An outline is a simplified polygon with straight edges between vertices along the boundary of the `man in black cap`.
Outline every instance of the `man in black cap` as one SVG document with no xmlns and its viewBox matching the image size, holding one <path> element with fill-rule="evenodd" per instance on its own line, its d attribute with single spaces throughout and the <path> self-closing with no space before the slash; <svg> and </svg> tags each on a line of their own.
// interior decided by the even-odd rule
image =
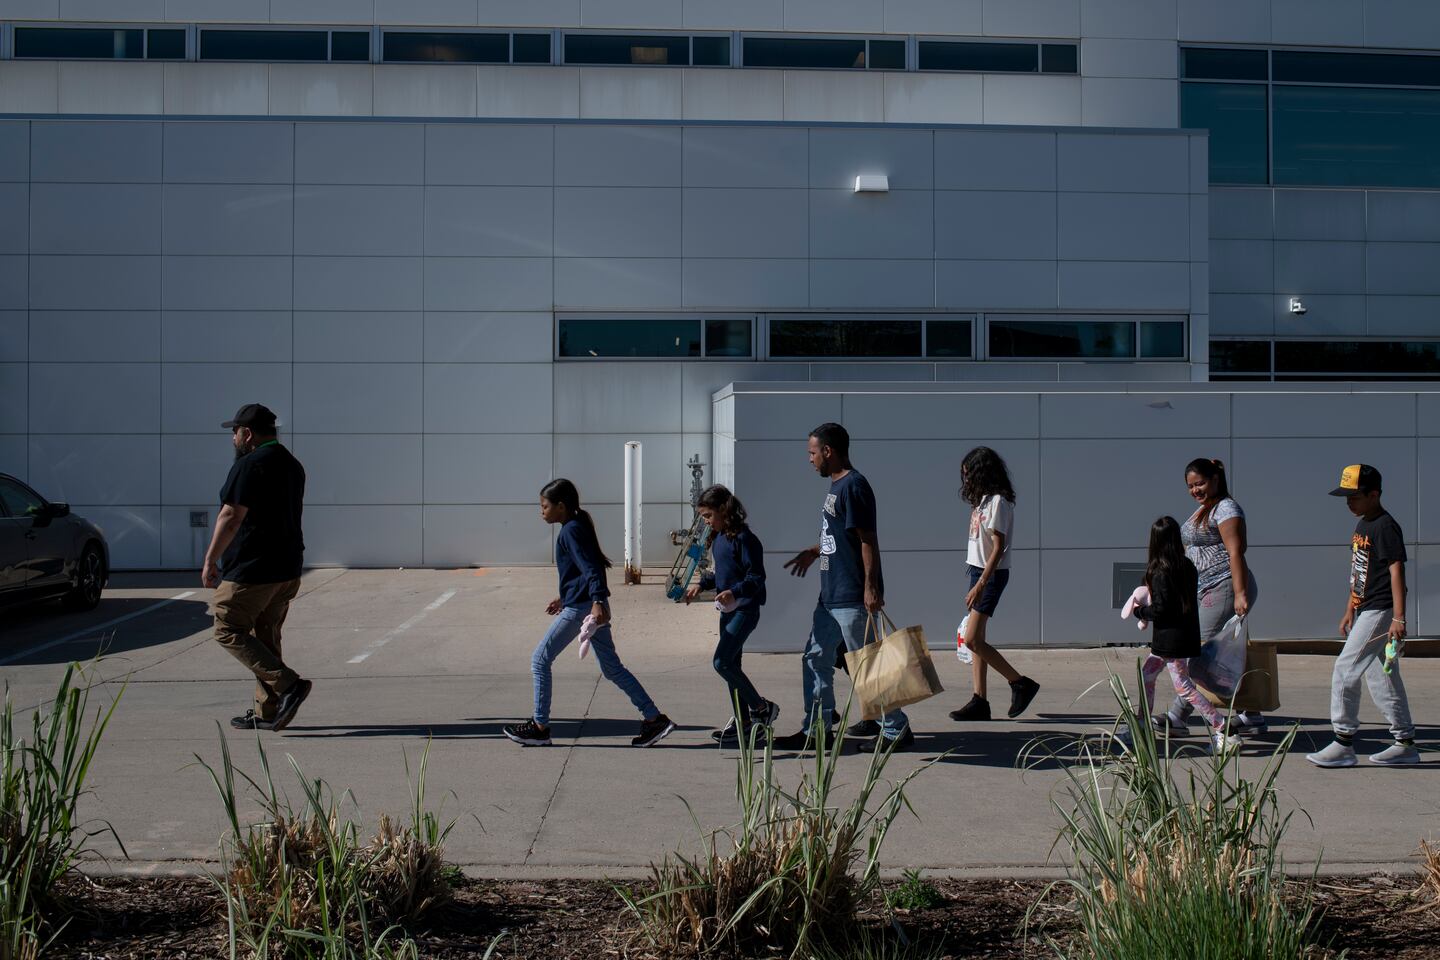
<svg viewBox="0 0 1440 960">
<path fill-rule="evenodd" d="M 301 525 L 305 479 L 303 465 L 278 441 L 276 414 L 259 403 L 243 405 L 233 419 L 221 425 L 231 430 L 236 459 L 220 493 L 221 507 L 202 567 L 202 584 L 214 589 L 215 640 L 256 675 L 255 707 L 230 722 L 237 729 L 283 730 L 313 688 L 311 681 L 302 679 L 281 660 L 281 631 L 290 603 L 298 593 L 304 548 Z"/>
</svg>

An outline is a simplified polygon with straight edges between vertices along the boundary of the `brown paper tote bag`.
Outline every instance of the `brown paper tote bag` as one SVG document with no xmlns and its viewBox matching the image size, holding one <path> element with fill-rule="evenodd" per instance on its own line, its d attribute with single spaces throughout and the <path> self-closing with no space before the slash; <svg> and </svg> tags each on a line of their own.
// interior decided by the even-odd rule
<svg viewBox="0 0 1440 960">
<path fill-rule="evenodd" d="M 855 695 L 865 720 L 879 719 L 886 712 L 926 699 L 944 691 L 926 646 L 923 628 L 916 625 L 899 630 L 883 611 L 867 618 L 866 643 L 861 649 L 847 652 L 845 656 Z M 871 637 L 880 638 L 884 638 L 870 643 Z"/>
</svg>

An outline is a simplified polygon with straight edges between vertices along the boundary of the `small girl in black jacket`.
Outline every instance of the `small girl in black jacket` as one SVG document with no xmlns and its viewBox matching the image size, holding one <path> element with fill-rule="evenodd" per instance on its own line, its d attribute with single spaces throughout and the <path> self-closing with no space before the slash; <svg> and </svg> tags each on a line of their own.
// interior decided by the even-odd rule
<svg viewBox="0 0 1440 960">
<path fill-rule="evenodd" d="M 1147 716 L 1154 696 L 1155 680 L 1162 669 L 1168 668 L 1177 693 L 1196 708 L 1210 725 L 1212 746 L 1216 753 L 1239 747 L 1239 739 L 1226 733 L 1225 722 L 1219 711 L 1197 688 L 1190 676 L 1189 661 L 1201 653 L 1201 643 L 1197 591 L 1198 574 L 1192 562 L 1186 557 L 1178 523 L 1171 516 L 1163 516 L 1152 524 L 1144 584 L 1150 592 L 1150 602 L 1135 608 L 1136 617 L 1152 625 L 1151 653 L 1143 665 L 1144 701 L 1142 716 Z"/>
<path fill-rule="evenodd" d="M 725 727 L 712 733 L 712 738 L 724 745 L 737 743 L 753 723 L 771 727 L 780 712 L 778 706 L 762 697 L 741 667 L 744 643 L 759 624 L 761 606 L 767 601 L 762 544 L 746 523 L 746 513 L 740 501 L 724 485 L 714 485 L 704 491 L 697 502 L 697 510 L 712 530 L 711 547 L 715 563 L 714 572 L 705 574 L 699 583 L 691 586 L 684 595 L 687 605 L 704 589 L 717 589 L 716 605 L 721 611 L 718 643 L 712 661 L 714 669 L 726 682 L 733 712 L 738 700 L 740 717 L 732 715 Z"/>
</svg>

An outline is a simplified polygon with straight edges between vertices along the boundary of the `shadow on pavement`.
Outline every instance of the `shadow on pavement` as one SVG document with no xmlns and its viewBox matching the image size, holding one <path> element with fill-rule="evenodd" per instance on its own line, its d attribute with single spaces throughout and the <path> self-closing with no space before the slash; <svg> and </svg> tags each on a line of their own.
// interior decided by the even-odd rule
<svg viewBox="0 0 1440 960">
<path fill-rule="evenodd" d="M 437 723 L 322 725 L 292 724 L 284 731 L 283 735 L 316 738 L 374 737 L 430 737 L 436 739 L 505 739 L 501 728 L 522 718 L 513 717 L 500 718 L 471 718 L 461 722 Z M 638 732 L 639 719 L 590 718 L 583 721 L 555 721 L 552 725 L 552 739 L 561 746 L 574 739 L 584 743 L 592 738 L 619 737 L 630 738 Z M 692 747 L 697 745 L 678 743 L 666 738 L 654 748 Z M 709 727 L 676 724 L 676 732 L 700 731 Z M 610 744 L 592 744 L 601 747 L 617 746 Z M 705 744 L 708 748 L 715 749 L 714 744 Z"/>
<path fill-rule="evenodd" d="M 8 660 L 5 666 L 48 664 L 87 660 L 99 655 L 114 656 L 175 641 L 209 629 L 213 622 L 206 602 L 198 600 L 174 600 L 142 617 L 107 626 L 111 621 L 140 612 L 161 602 L 165 598 L 103 596 L 95 610 L 77 614 L 65 611 L 58 603 L 45 603 L 0 612 L 0 660 Z"/>
</svg>

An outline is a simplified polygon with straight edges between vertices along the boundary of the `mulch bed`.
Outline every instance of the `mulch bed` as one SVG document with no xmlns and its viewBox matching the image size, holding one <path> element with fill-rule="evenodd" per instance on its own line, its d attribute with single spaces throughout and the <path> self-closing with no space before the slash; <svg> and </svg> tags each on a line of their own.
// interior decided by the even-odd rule
<svg viewBox="0 0 1440 960">
<path fill-rule="evenodd" d="M 632 933 L 631 924 L 610 884 L 598 881 L 515 881 L 467 880 L 456 892 L 455 902 L 430 917 L 427 927 L 411 931 L 426 958 L 465 960 L 482 957 L 495 936 L 505 935 L 493 956 L 507 960 L 649 960 L 658 956 Z M 73 960 L 191 960 L 228 957 L 223 903 L 212 883 L 202 878 L 103 878 L 68 880 L 66 890 L 77 910 L 75 920 L 45 956 Z M 1416 908 L 1413 877 L 1374 876 L 1323 879 L 1318 896 L 1327 912 L 1322 926 L 1336 951 L 1347 949 L 1349 960 L 1418 960 L 1440 957 L 1440 908 Z M 917 942 L 943 945 L 947 957 L 1028 960 L 1052 955 L 1037 940 L 1026 941 L 1019 931 L 1027 912 L 1046 884 L 1033 881 L 935 879 L 946 901 L 935 908 L 897 914 L 900 923 Z M 1063 935 L 1067 927 L 1060 911 L 1047 910 L 1052 931 Z M 865 919 L 878 933 L 887 925 L 877 908 Z"/>
</svg>

